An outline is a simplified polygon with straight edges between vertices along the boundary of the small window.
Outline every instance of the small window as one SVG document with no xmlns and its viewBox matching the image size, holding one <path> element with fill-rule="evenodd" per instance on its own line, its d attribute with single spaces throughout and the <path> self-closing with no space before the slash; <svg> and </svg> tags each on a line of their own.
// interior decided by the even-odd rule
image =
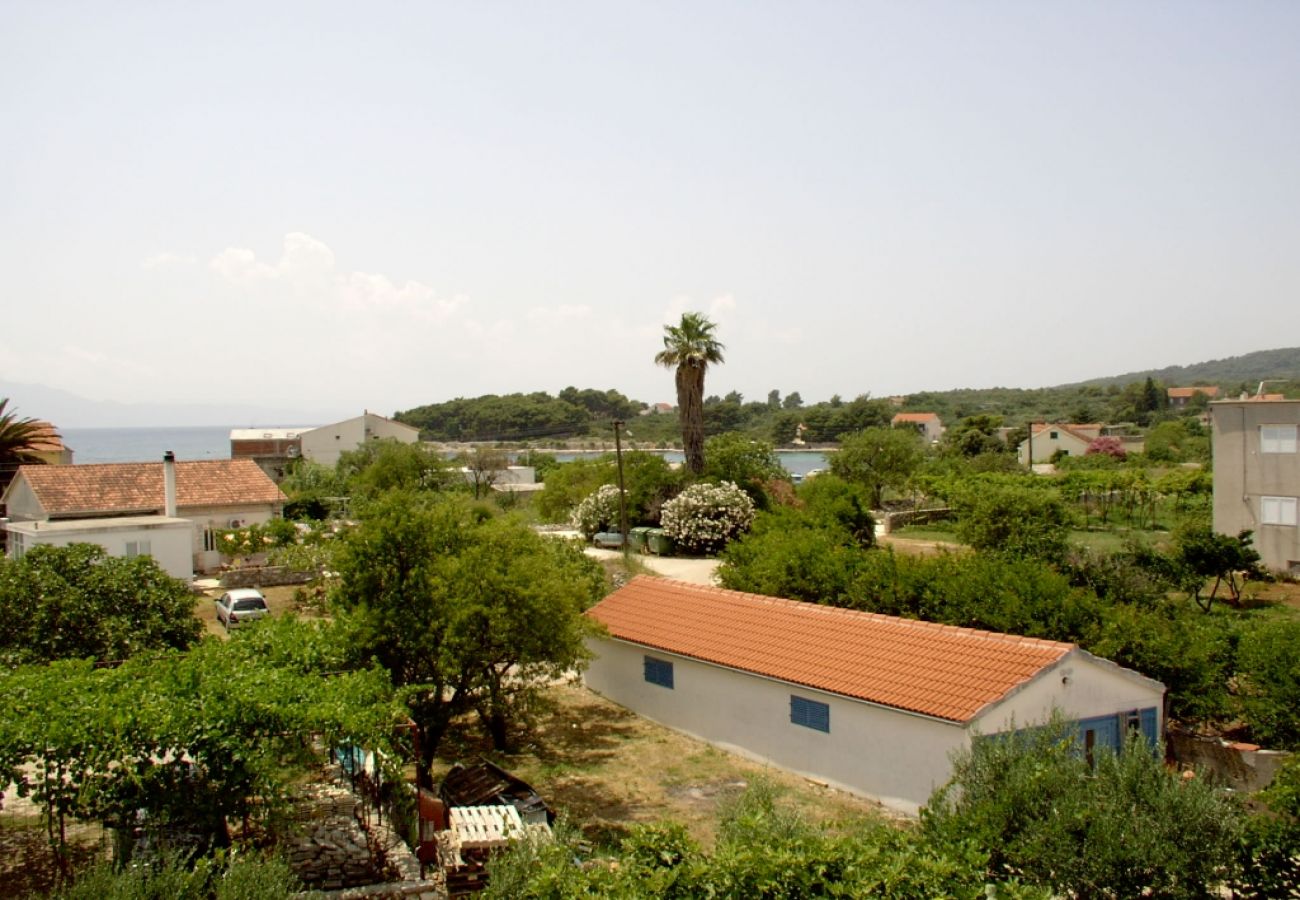
<svg viewBox="0 0 1300 900">
<path fill-rule="evenodd" d="M 1293 454 L 1297 452 L 1297 425 L 1262 425 L 1260 429 L 1260 447 L 1262 453 L 1286 453 Z"/>
<path fill-rule="evenodd" d="M 233 608 L 238 611 L 266 610 L 267 606 L 264 600 L 260 598 L 241 599 L 236 601 Z"/>
<path fill-rule="evenodd" d="M 827 733 L 830 731 L 829 718 L 829 708 L 828 704 L 803 698 L 792 694 L 790 700 L 790 720 L 793 724 Z"/>
<path fill-rule="evenodd" d="M 658 659 L 648 656 L 644 656 L 644 681 L 670 689 L 674 688 L 673 666 L 672 662 Z"/>
<path fill-rule="evenodd" d="M 1261 524 L 1268 525 L 1297 526 L 1297 498 L 1291 497 L 1272 497 L 1266 496 L 1261 498 Z"/>
<path fill-rule="evenodd" d="M 125 557 L 130 558 L 141 556 L 147 556 L 151 555 L 151 542 L 146 540 L 144 541 L 127 541 L 125 547 Z"/>
<path fill-rule="evenodd" d="M 1049 438 L 1052 440 L 1057 440 L 1060 434 L 1056 431 L 1051 431 L 1049 434 Z"/>
<path fill-rule="evenodd" d="M 209 525 L 204 528 L 202 534 L 203 551 L 213 551 L 217 550 L 217 537 L 215 529 Z"/>
</svg>

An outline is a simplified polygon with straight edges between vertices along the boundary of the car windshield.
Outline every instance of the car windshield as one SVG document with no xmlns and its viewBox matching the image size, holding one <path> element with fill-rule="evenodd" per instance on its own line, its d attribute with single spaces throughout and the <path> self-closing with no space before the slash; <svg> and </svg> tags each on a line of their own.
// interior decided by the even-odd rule
<svg viewBox="0 0 1300 900">
<path fill-rule="evenodd" d="M 234 605 L 234 610 L 244 611 L 260 609 L 265 609 L 266 607 L 264 600 L 256 598 L 245 599 L 237 600 Z"/>
</svg>

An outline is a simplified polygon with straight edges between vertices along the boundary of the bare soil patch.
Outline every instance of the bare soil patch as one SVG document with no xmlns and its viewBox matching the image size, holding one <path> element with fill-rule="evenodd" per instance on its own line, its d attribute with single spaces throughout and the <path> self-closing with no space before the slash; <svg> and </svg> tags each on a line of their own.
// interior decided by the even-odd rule
<svg viewBox="0 0 1300 900">
<path fill-rule="evenodd" d="M 266 600 L 272 616 L 279 616 L 289 612 L 305 616 L 310 616 L 312 611 L 301 609 L 294 599 L 294 594 L 302 586 L 296 585 L 285 585 L 260 589 Z M 194 613 L 203 626 L 205 633 L 223 637 L 227 636 L 225 628 L 216 620 L 215 601 L 225 590 L 221 588 L 213 588 L 201 595 L 196 595 Z"/>
<path fill-rule="evenodd" d="M 713 845 L 719 811 L 756 779 L 767 779 L 811 821 L 825 824 L 891 817 L 878 803 L 810 782 L 799 776 L 742 758 L 644 719 L 580 686 L 555 685 L 547 689 L 544 706 L 536 712 L 532 729 L 519 738 L 516 752 L 496 755 L 482 737 L 476 722 L 467 721 L 446 737 L 438 760 L 446 767 L 484 755 L 531 783 L 557 812 L 579 827 L 596 843 L 613 843 L 627 834 L 630 825 L 670 819 L 681 823 L 706 847 Z"/>
</svg>

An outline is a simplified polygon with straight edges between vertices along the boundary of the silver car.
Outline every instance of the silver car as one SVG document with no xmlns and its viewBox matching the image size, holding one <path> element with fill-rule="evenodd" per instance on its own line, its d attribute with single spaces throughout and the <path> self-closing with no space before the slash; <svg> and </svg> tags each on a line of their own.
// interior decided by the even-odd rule
<svg viewBox="0 0 1300 900">
<path fill-rule="evenodd" d="M 255 589 L 239 589 L 226 592 L 216 602 L 216 618 L 228 631 L 244 622 L 263 617 L 269 614 L 268 604 L 261 592 Z"/>
</svg>

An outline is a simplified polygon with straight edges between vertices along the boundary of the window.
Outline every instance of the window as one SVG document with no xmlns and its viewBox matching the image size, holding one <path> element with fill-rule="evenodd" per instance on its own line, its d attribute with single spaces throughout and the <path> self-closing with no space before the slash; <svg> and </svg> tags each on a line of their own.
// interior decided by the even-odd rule
<svg viewBox="0 0 1300 900">
<path fill-rule="evenodd" d="M 1297 498 L 1291 497 L 1275 497 L 1263 496 L 1261 500 L 1261 524 L 1268 525 L 1297 526 Z"/>
<path fill-rule="evenodd" d="M 1059 437 L 1059 433 L 1056 431 L 1051 431 L 1049 434 L 1049 438 L 1052 440 L 1057 440 Z"/>
<path fill-rule="evenodd" d="M 145 541 L 126 541 L 125 554 L 127 558 L 132 558 L 138 556 L 147 556 L 151 555 L 151 541 L 143 540 Z"/>
<path fill-rule="evenodd" d="M 670 689 L 674 688 L 673 669 L 672 662 L 658 659 L 648 656 L 644 656 L 644 680 L 649 683 Z"/>
<path fill-rule="evenodd" d="M 217 550 L 217 537 L 215 529 L 210 525 L 204 528 L 202 534 L 202 545 L 204 551 L 213 551 Z"/>
<path fill-rule="evenodd" d="M 828 704 L 803 698 L 792 694 L 790 700 L 790 720 L 793 724 L 827 733 L 830 731 Z"/>
<path fill-rule="evenodd" d="M 1262 453 L 1288 453 L 1293 454 L 1297 452 L 1297 425 L 1262 425 L 1260 429 L 1260 445 Z"/>
</svg>

